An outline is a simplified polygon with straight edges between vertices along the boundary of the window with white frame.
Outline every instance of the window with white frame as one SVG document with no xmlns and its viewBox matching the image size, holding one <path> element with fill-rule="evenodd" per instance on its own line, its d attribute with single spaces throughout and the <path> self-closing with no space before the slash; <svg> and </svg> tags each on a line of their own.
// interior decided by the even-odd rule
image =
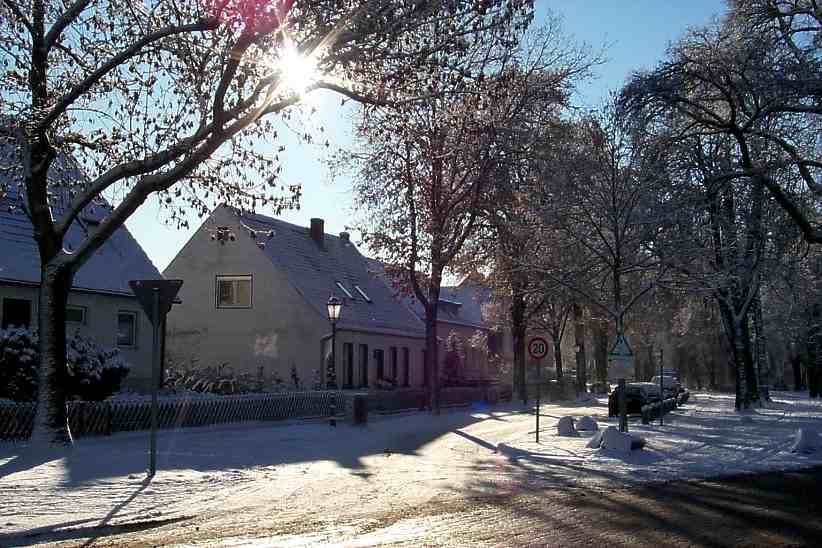
<svg viewBox="0 0 822 548">
<path fill-rule="evenodd" d="M 370 303 L 373 301 L 372 300 L 359 285 L 355 285 L 354 288 L 362 297 L 366 302 Z"/>
<path fill-rule="evenodd" d="M 66 308 L 66 322 L 69 323 L 82 324 L 86 324 L 87 312 L 87 308 L 83 306 L 68 305 Z"/>
<path fill-rule="evenodd" d="M 117 328 L 117 345 L 121 347 L 136 347 L 137 327 L 137 320 L 138 316 L 136 312 L 130 311 L 118 311 Z"/>
<path fill-rule="evenodd" d="M 221 275 L 216 277 L 216 304 L 217 308 L 252 308 L 252 276 L 248 275 L 236 276 L 229 276 Z"/>
<path fill-rule="evenodd" d="M 338 282 L 337 280 L 336 285 L 349 299 L 353 299 L 354 298 L 351 292 L 339 281 Z"/>
</svg>

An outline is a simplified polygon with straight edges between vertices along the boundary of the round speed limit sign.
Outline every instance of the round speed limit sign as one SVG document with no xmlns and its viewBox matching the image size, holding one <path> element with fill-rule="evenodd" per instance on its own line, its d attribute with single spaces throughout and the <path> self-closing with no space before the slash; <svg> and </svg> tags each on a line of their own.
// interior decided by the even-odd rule
<svg viewBox="0 0 822 548">
<path fill-rule="evenodd" d="M 548 351 L 548 343 L 544 338 L 540 337 L 534 337 L 529 340 L 528 345 L 528 352 L 530 356 L 534 359 L 538 360 L 543 358 L 547 355 Z"/>
</svg>

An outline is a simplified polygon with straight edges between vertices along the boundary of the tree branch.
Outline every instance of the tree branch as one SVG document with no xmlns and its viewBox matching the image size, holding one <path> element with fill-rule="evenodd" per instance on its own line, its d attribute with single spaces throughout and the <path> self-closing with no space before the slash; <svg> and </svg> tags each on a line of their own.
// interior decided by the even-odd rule
<svg viewBox="0 0 822 548">
<path fill-rule="evenodd" d="M 60 16 L 45 36 L 44 45 L 48 51 L 54 44 L 58 42 L 64 29 L 76 19 L 86 8 L 89 4 L 91 0 L 77 0 L 74 4 Z"/>
<path fill-rule="evenodd" d="M 26 28 L 33 37 L 34 34 L 34 29 L 31 22 L 28 19 L 13 0 L 2 0 L 12 12 Z"/>
<path fill-rule="evenodd" d="M 53 123 L 59 117 L 81 96 L 89 90 L 111 71 L 139 53 L 146 46 L 169 36 L 194 32 L 212 30 L 217 28 L 220 23 L 217 19 L 212 18 L 201 20 L 195 23 L 179 26 L 165 27 L 145 36 L 130 46 L 111 58 L 74 87 L 65 95 L 60 100 L 45 117 L 41 119 L 36 127 L 35 131 L 46 131 Z"/>
</svg>

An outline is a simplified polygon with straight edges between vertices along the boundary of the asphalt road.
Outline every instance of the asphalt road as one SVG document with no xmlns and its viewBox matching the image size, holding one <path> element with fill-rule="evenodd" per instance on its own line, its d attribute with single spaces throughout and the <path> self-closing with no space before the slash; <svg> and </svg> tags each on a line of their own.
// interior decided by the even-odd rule
<svg viewBox="0 0 822 548">
<path fill-rule="evenodd" d="M 622 546 L 777 546 L 822 546 L 822 468 L 802 471 L 739 476 L 707 481 L 690 481 L 595 488 L 571 488 L 529 491 L 498 497 L 484 493 L 434 501 L 420 507 L 395 507 L 379 513 L 361 514 L 354 509 L 331 516 L 315 515 L 272 515 L 270 521 L 255 520 L 251 524 L 236 520 L 228 527 L 197 518 L 169 523 L 134 524 L 125 529 L 110 528 L 92 529 L 65 538 L 29 538 L 13 545 L 30 546 L 53 540 L 68 546 L 320 546 L 599 546 L 603 548 Z"/>
</svg>

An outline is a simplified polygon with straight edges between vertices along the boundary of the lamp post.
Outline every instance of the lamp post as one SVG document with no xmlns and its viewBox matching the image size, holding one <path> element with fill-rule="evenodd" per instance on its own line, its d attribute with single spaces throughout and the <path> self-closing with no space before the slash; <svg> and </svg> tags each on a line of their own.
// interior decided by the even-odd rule
<svg viewBox="0 0 822 548">
<path fill-rule="evenodd" d="M 327 373 L 327 389 L 337 389 L 336 374 L 336 363 L 335 359 L 336 337 L 336 324 L 340 317 L 342 305 L 342 301 L 338 298 L 332 295 L 329 299 L 327 303 L 328 318 L 332 328 L 331 349 L 331 359 Z"/>
</svg>

